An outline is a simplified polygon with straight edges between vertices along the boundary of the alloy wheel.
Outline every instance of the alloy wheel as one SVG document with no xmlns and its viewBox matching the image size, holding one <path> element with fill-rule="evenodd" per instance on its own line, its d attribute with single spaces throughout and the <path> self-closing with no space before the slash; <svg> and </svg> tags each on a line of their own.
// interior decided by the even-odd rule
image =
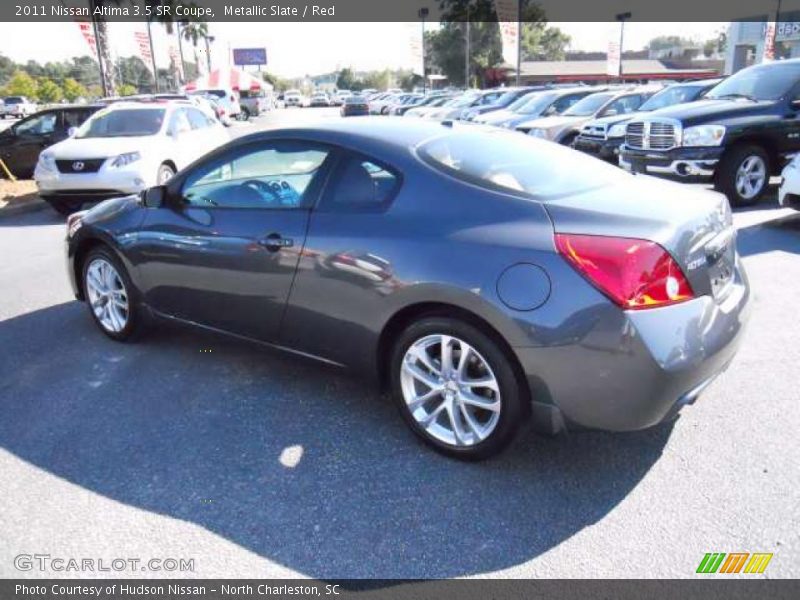
<svg viewBox="0 0 800 600">
<path fill-rule="evenodd" d="M 110 262 L 102 258 L 95 258 L 88 266 L 86 270 L 86 288 L 89 302 L 92 310 L 98 321 L 105 330 L 112 333 L 120 333 L 126 326 L 130 316 L 128 294 L 123 281 L 116 269 Z"/>
<path fill-rule="evenodd" d="M 767 170 L 765 162 L 760 156 L 755 155 L 751 155 L 744 159 L 737 170 L 735 183 L 737 192 L 743 199 L 749 200 L 757 196 L 761 191 L 766 182 L 767 176 Z"/>
<path fill-rule="evenodd" d="M 428 435 L 442 443 L 455 447 L 476 445 L 487 439 L 494 431 L 499 421 L 502 406 L 499 383 L 488 362 L 476 349 L 457 337 L 445 335 L 428 335 L 412 343 L 404 355 L 401 365 L 401 388 L 406 407 L 415 421 Z"/>
</svg>

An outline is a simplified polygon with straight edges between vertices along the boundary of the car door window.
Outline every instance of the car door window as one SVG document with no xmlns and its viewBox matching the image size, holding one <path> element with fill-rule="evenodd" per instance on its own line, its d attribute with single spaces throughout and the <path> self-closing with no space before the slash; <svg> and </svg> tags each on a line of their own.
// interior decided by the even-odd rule
<svg viewBox="0 0 800 600">
<path fill-rule="evenodd" d="M 312 183 L 319 174 L 330 151 L 325 147 L 313 143 L 287 141 L 253 145 L 237 149 L 196 168 L 186 180 L 182 189 L 183 201 L 191 206 L 234 208 L 264 208 L 271 209 L 306 208 L 314 201 L 309 193 Z"/>
<path fill-rule="evenodd" d="M 22 121 L 15 127 L 15 134 L 23 136 L 42 136 L 52 134 L 55 130 L 57 119 L 57 114 L 53 112 L 38 115 Z"/>
<path fill-rule="evenodd" d="M 210 122 L 208 118 L 202 112 L 194 108 L 190 108 L 186 110 L 188 118 L 189 124 L 193 130 L 203 129 L 209 126 Z"/>
<path fill-rule="evenodd" d="M 333 211 L 374 211 L 383 210 L 391 201 L 399 188 L 400 182 L 399 176 L 389 169 L 366 157 L 355 155 L 349 155 L 340 164 L 331 180 L 335 182 L 321 209 Z"/>
<path fill-rule="evenodd" d="M 179 108 L 174 111 L 171 117 L 168 130 L 172 135 L 176 135 L 178 136 L 184 133 L 191 131 L 192 128 L 184 108 Z"/>
<path fill-rule="evenodd" d="M 84 109 L 63 110 L 63 117 L 64 129 L 67 131 L 72 128 L 77 128 L 81 126 L 92 113 Z"/>
<path fill-rule="evenodd" d="M 575 94 L 561 97 L 554 102 L 552 106 L 556 114 L 560 114 L 569 108 L 578 101 L 586 95 L 582 94 Z"/>
</svg>

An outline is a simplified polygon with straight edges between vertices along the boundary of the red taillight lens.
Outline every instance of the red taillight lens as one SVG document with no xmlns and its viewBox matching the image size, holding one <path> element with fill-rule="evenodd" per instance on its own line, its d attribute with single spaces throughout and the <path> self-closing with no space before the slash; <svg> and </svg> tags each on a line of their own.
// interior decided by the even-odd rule
<svg viewBox="0 0 800 600">
<path fill-rule="evenodd" d="M 674 304 L 693 298 L 695 294 L 680 267 L 668 252 L 656 243 L 646 240 L 588 235 L 556 234 L 556 245 L 559 252 L 583 275 L 616 303 L 625 309 L 644 309 Z"/>
</svg>

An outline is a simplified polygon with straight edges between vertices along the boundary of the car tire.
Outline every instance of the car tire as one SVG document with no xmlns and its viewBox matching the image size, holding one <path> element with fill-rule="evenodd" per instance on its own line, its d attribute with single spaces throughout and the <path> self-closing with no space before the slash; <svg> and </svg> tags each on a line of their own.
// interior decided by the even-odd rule
<svg viewBox="0 0 800 600">
<path fill-rule="evenodd" d="M 175 170 L 172 166 L 167 163 L 162 163 L 159 167 L 157 173 L 156 181 L 156 185 L 165 185 L 170 178 L 175 175 Z"/>
<path fill-rule="evenodd" d="M 770 158 L 764 149 L 756 145 L 739 145 L 732 148 L 723 155 L 716 171 L 714 184 L 716 189 L 726 195 L 731 205 L 737 207 L 749 206 L 758 202 L 764 195 L 769 186 L 770 170 Z"/>
<path fill-rule="evenodd" d="M 63 216 L 67 216 L 81 210 L 83 206 L 83 201 L 77 200 L 52 200 L 48 202 L 54 210 Z"/>
<path fill-rule="evenodd" d="M 143 318 L 137 291 L 133 285 L 127 272 L 121 261 L 112 250 L 105 246 L 99 246 L 91 249 L 81 264 L 81 283 L 86 303 L 92 318 L 102 332 L 115 341 L 129 341 L 143 329 Z"/>
<path fill-rule="evenodd" d="M 443 316 L 431 316 L 419 320 L 406 327 L 394 343 L 389 365 L 391 393 L 405 421 L 419 438 L 439 452 L 458 459 L 474 461 L 488 458 L 500 452 L 512 441 L 522 420 L 526 415 L 527 395 L 521 386 L 512 366 L 512 360 L 494 339 L 468 322 Z M 442 347 L 450 348 L 452 369 L 442 362 Z M 465 351 L 467 357 L 464 369 L 457 368 Z M 422 381 L 426 380 L 442 390 L 437 390 Z M 469 383 L 479 381 L 478 387 Z"/>
</svg>

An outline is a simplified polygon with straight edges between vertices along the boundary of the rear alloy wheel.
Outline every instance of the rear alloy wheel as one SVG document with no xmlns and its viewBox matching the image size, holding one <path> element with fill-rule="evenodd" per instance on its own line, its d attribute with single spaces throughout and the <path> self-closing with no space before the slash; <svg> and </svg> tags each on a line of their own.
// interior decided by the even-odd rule
<svg viewBox="0 0 800 600">
<path fill-rule="evenodd" d="M 164 185 L 175 175 L 175 170 L 168 164 L 164 163 L 159 168 L 157 174 L 157 185 Z"/>
<path fill-rule="evenodd" d="M 111 338 L 120 341 L 127 339 L 137 330 L 139 320 L 136 308 L 133 287 L 120 261 L 106 248 L 100 247 L 91 251 L 84 262 L 83 271 L 83 284 L 85 298 L 93 318 L 102 331 Z"/>
<path fill-rule="evenodd" d="M 770 173 L 768 156 L 764 150 L 758 146 L 740 146 L 734 148 L 722 158 L 717 172 L 716 187 L 727 196 L 732 206 L 746 206 L 754 204 L 759 201 L 768 188 Z"/>
<path fill-rule="evenodd" d="M 405 420 L 423 440 L 441 452 L 461 459 L 474 460 L 486 458 L 499 452 L 512 440 L 524 412 L 521 390 L 507 357 L 495 342 L 479 330 L 465 322 L 443 317 L 431 317 L 415 323 L 405 331 L 395 345 L 391 364 L 393 394 Z"/>
</svg>

